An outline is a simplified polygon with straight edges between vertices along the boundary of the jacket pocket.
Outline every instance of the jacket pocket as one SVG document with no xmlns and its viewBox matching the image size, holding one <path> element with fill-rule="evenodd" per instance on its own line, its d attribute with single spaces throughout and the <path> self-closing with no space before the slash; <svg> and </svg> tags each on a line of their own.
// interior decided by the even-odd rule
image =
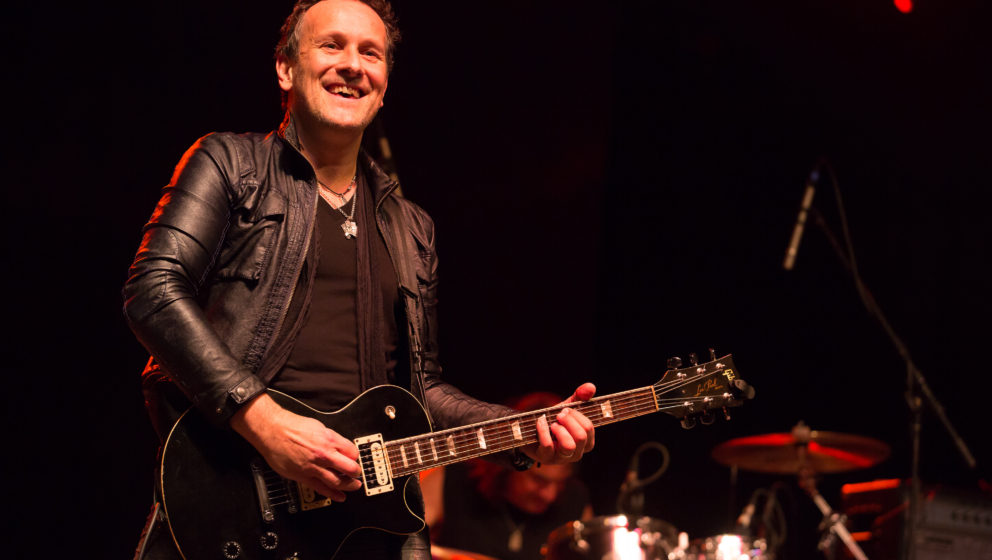
<svg viewBox="0 0 992 560">
<path fill-rule="evenodd" d="M 280 235 L 285 216 L 285 201 L 279 197 L 269 196 L 259 207 L 241 209 L 233 214 L 217 261 L 215 277 L 219 280 L 239 280 L 251 284 L 257 284 L 262 277 Z"/>
</svg>

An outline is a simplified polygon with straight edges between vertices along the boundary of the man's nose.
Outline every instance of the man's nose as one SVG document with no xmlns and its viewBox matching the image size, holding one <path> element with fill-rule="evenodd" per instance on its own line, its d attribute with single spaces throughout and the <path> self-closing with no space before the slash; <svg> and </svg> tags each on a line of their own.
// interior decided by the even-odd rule
<svg viewBox="0 0 992 560">
<path fill-rule="evenodd" d="M 359 75 L 362 71 L 361 58 L 357 48 L 347 48 L 342 52 L 342 56 L 339 62 L 339 72 L 351 75 Z"/>
<path fill-rule="evenodd" d="M 542 485 L 542 487 L 538 489 L 537 493 L 544 502 L 549 504 L 555 500 L 557 496 L 557 488 L 552 484 L 545 484 L 547 485 Z"/>
</svg>

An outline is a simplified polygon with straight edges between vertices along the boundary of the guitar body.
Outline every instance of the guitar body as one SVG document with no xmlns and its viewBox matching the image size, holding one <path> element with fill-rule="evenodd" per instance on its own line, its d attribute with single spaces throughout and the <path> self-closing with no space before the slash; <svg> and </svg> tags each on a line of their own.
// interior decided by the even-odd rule
<svg viewBox="0 0 992 560">
<path fill-rule="evenodd" d="M 187 411 L 174 426 L 164 445 L 160 472 L 163 503 L 172 535 L 183 557 L 189 560 L 233 559 L 331 560 L 349 535 L 357 531 L 374 529 L 397 534 L 414 534 L 425 527 L 420 496 L 408 491 L 412 476 L 401 476 L 392 480 L 393 490 L 369 496 L 364 489 L 348 493 L 346 501 L 307 509 L 308 503 L 285 497 L 295 491 L 295 483 L 287 483 L 267 467 L 254 449 L 234 433 L 213 427 L 194 411 Z M 379 386 L 364 392 L 341 410 L 331 413 L 318 411 L 278 391 L 270 390 L 269 394 L 283 407 L 297 414 L 315 418 L 350 440 L 379 433 L 383 440 L 396 440 L 431 431 L 429 419 L 421 404 L 408 392 L 396 386 Z"/>
</svg>

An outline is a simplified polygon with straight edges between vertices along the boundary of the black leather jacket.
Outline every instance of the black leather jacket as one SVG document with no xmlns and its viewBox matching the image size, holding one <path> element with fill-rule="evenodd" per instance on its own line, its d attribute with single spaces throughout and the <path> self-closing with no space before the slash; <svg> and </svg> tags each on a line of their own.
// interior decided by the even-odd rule
<svg viewBox="0 0 992 560">
<path fill-rule="evenodd" d="M 313 231 L 318 194 L 313 168 L 299 151 L 294 126 L 289 118 L 280 129 L 267 135 L 219 133 L 202 137 L 184 155 L 143 232 L 143 238 L 123 290 L 125 315 L 134 333 L 152 356 L 143 374 L 146 400 L 160 436 L 169 428 L 179 405 L 173 404 L 164 414 L 156 400 L 173 381 L 191 403 L 215 423 L 224 426 L 239 406 L 263 390 L 285 362 L 292 337 L 279 337 L 293 294 L 311 285 L 299 276 Z M 361 162 L 374 192 L 376 224 L 392 257 L 406 311 L 411 370 L 411 392 L 426 406 L 435 428 L 452 427 L 510 414 L 512 410 L 472 399 L 441 380 L 437 348 L 436 306 L 437 272 L 433 222 L 422 209 L 398 195 L 397 186 L 364 154 Z"/>
</svg>

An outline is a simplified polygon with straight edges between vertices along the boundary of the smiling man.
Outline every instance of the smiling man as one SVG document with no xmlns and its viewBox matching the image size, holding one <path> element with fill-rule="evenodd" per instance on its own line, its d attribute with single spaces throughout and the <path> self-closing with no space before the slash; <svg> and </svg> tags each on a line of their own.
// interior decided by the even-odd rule
<svg viewBox="0 0 992 560">
<path fill-rule="evenodd" d="M 432 220 L 418 207 L 400 196 L 398 186 L 360 149 L 363 132 L 383 104 L 398 33 L 392 9 L 384 0 L 299 1 L 284 24 L 276 56 L 276 71 L 286 110 L 282 125 L 270 134 L 213 133 L 198 140 L 181 159 L 147 226 L 124 288 L 125 317 L 151 356 L 142 378 L 150 416 L 164 443 L 158 495 L 135 558 L 305 558 L 301 550 L 329 551 L 309 556 L 344 558 L 430 558 L 422 523 L 390 525 L 396 515 L 422 519 L 423 508 L 414 476 L 397 492 L 382 483 L 393 467 L 361 455 L 356 441 L 369 421 L 403 423 L 417 414 L 375 401 L 385 385 L 406 388 L 434 429 L 461 426 L 507 416 L 513 410 L 473 399 L 443 381 L 438 360 L 436 310 L 437 265 Z M 565 407 L 550 424 L 542 416 L 526 446 L 492 458 L 525 470 L 536 460 L 549 464 L 574 462 L 595 445 L 592 423 L 575 409 Z M 268 471 L 292 482 L 290 504 L 277 505 Z M 372 502 L 372 483 L 376 492 L 400 494 L 400 513 Z M 246 441 L 265 462 L 240 462 L 230 442 Z M 481 430 L 468 446 L 446 448 L 452 456 L 487 448 Z M 242 508 L 228 479 L 247 479 L 250 495 Z M 590 399 L 596 389 L 582 384 L 566 402 Z M 425 461 L 417 448 L 390 461 Z M 337 510 L 347 513 L 329 523 L 312 521 Z M 198 499 L 203 511 L 180 506 Z M 333 419 L 314 411 L 340 411 Z M 351 515 L 370 515 L 355 523 Z"/>
</svg>

